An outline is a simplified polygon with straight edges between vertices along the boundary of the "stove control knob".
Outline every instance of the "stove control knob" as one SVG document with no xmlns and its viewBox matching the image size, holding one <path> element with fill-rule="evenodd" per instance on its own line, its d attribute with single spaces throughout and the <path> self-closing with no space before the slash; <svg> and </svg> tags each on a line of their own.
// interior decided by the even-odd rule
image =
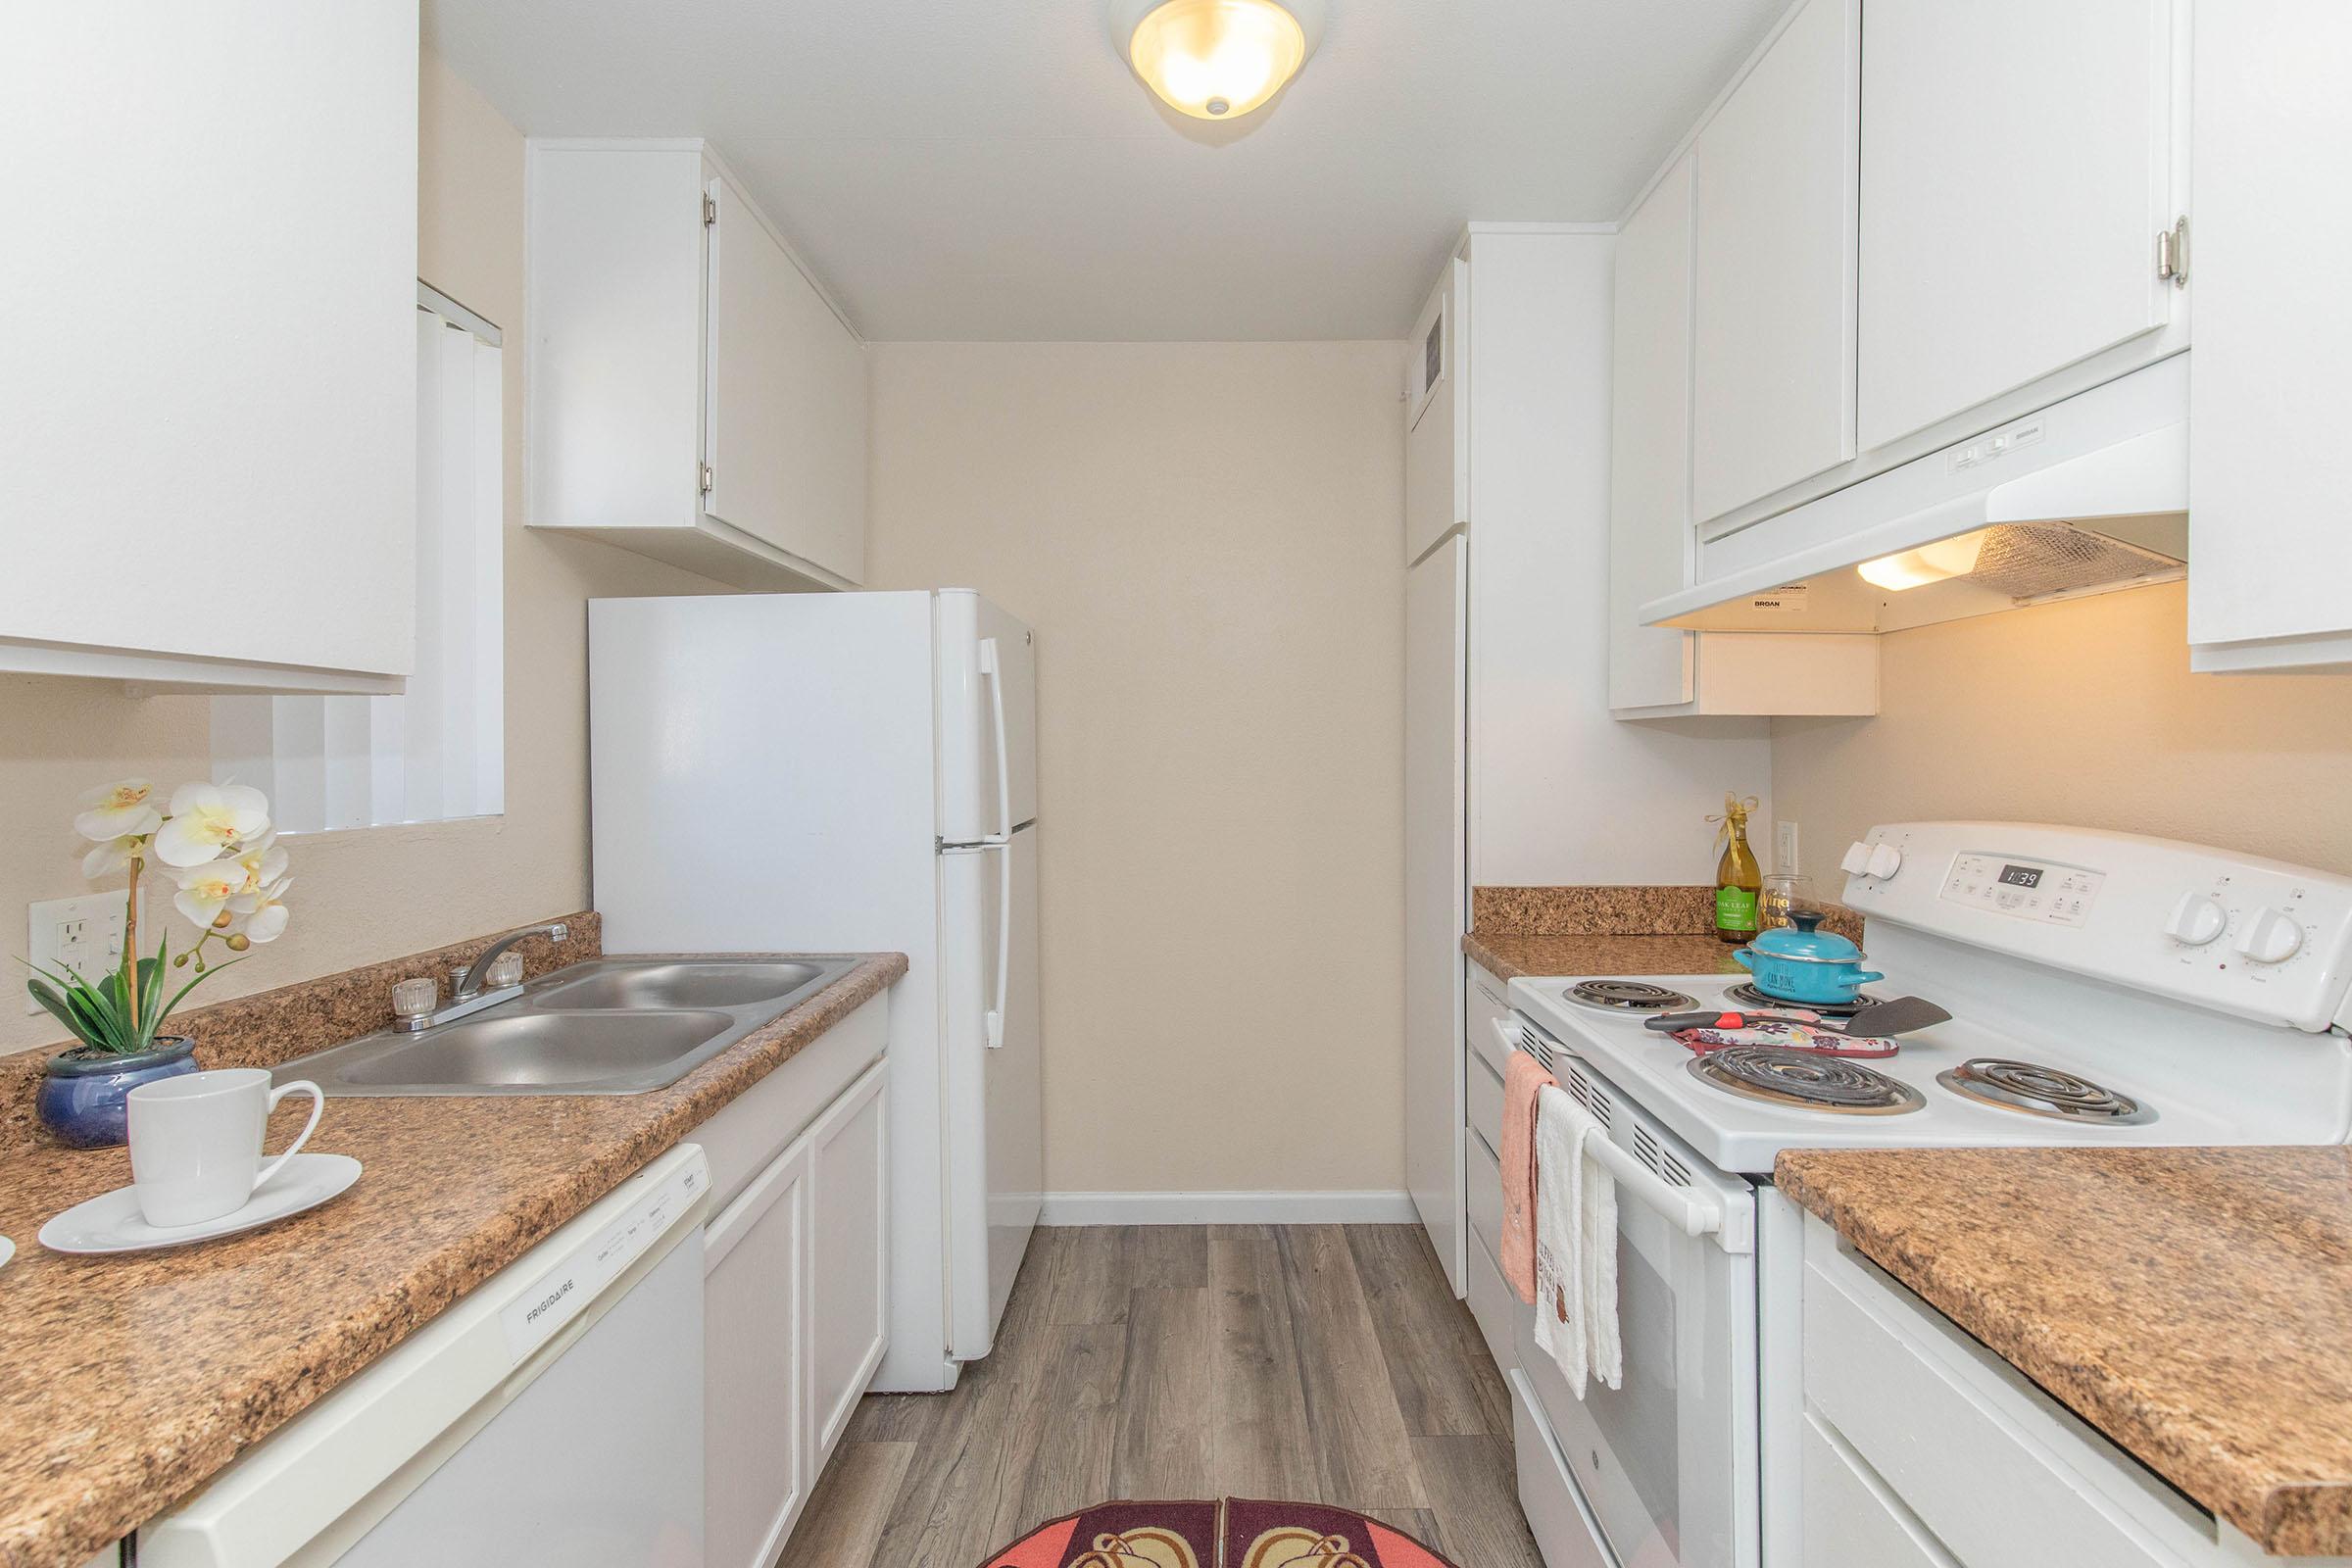
<svg viewBox="0 0 2352 1568">
<path fill-rule="evenodd" d="M 2237 945 L 2237 951 L 2248 959 L 2257 963 L 2272 964 L 2282 962 L 2300 950 L 2305 934 L 2290 914 L 2276 908 L 2264 908 L 2256 913 L 2247 925 Z"/>
<path fill-rule="evenodd" d="M 2190 947 L 2200 947 L 2215 941 L 2226 929 L 2228 917 L 2226 908 L 2218 900 L 2206 895 L 2191 893 L 2182 896 L 2166 923 L 2165 933 L 2176 941 Z"/>
<path fill-rule="evenodd" d="M 1840 868 L 1851 875 L 1866 875 L 1872 847 L 1863 841 L 1851 844 L 1840 860 Z"/>
<path fill-rule="evenodd" d="M 1902 865 L 1902 853 L 1893 845 L 1882 843 L 1870 850 L 1867 862 L 1867 875 L 1883 880 L 1892 878 Z"/>
</svg>

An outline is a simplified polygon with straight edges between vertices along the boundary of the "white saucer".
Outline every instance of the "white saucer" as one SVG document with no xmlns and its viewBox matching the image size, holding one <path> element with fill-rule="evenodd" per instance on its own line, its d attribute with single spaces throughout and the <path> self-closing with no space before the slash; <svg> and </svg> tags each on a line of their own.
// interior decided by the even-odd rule
<svg viewBox="0 0 2352 1568">
<path fill-rule="evenodd" d="M 0 1237 L 0 1266 L 4 1266 L 13 1257 L 15 1250 L 15 1244 L 10 1240 L 4 1237 Z"/>
<path fill-rule="evenodd" d="M 83 1202 L 52 1218 L 38 1233 L 41 1244 L 52 1250 L 76 1254 L 118 1253 L 173 1247 L 219 1238 L 263 1226 L 318 1206 L 347 1190 L 362 1173 L 360 1160 L 331 1152 L 297 1154 L 257 1191 L 248 1204 L 228 1214 L 195 1225 L 166 1228 L 149 1224 L 139 1210 L 134 1187 L 119 1189 Z"/>
</svg>

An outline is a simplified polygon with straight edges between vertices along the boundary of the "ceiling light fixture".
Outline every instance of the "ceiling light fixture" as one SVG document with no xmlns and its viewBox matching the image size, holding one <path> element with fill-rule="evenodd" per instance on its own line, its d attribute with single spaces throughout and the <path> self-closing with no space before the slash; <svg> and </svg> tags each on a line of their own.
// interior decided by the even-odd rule
<svg viewBox="0 0 2352 1568">
<path fill-rule="evenodd" d="M 1874 585 L 1889 591 L 1902 591 L 1964 575 L 1976 570 L 1987 530 L 1982 529 L 1865 563 L 1856 568 L 1859 575 Z"/>
<path fill-rule="evenodd" d="M 1323 17 L 1319 0 L 1112 0 L 1110 17 L 1113 41 L 1140 77 L 1169 106 L 1190 117 L 1212 121 L 1238 120 L 1267 103 L 1299 71 L 1319 40 Z"/>
</svg>

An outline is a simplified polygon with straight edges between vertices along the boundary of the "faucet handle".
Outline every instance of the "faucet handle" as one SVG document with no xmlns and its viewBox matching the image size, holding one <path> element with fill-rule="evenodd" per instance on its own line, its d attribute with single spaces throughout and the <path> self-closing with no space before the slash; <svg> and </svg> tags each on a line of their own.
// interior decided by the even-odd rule
<svg viewBox="0 0 2352 1568">
<path fill-rule="evenodd" d="M 568 940 L 570 933 L 566 922 L 559 921 L 551 924 L 547 929 L 547 935 L 552 942 L 560 943 Z"/>
<path fill-rule="evenodd" d="M 411 1020 L 428 1017 L 435 1009 L 438 1000 L 438 984 L 429 977 L 412 977 L 396 982 L 392 988 L 392 1007 L 396 1019 L 405 1023 Z"/>
</svg>

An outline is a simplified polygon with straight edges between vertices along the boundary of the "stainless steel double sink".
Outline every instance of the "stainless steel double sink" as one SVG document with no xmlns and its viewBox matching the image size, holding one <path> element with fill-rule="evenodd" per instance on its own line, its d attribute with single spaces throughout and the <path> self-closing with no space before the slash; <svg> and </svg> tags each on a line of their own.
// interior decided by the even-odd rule
<svg viewBox="0 0 2352 1568">
<path fill-rule="evenodd" d="M 525 987 L 513 1000 L 420 1032 L 380 1031 L 284 1064 L 273 1072 L 278 1082 L 309 1078 L 331 1097 L 631 1094 L 665 1087 L 840 977 L 858 962 L 849 957 L 604 958 L 556 970 Z"/>
</svg>

